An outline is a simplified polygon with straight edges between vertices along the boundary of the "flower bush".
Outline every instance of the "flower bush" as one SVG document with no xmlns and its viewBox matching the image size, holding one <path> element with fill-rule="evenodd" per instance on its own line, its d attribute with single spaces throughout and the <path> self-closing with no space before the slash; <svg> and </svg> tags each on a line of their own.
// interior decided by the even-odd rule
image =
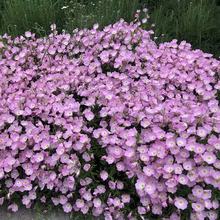
<svg viewBox="0 0 220 220">
<path fill-rule="evenodd" d="M 220 62 L 200 50 L 192 50 L 190 44 L 183 42 L 179 43 L 175 40 L 157 45 L 152 39 L 152 31 L 143 30 L 138 23 L 127 23 L 122 20 L 114 24 L 106 27 L 101 32 L 95 24 L 93 29 L 75 30 L 72 35 L 66 33 L 58 34 L 53 24 L 52 33 L 46 38 L 36 38 L 32 32 L 26 32 L 24 36 L 13 38 L 7 35 L 2 36 L 0 42 L 1 59 L 0 66 L 0 204 L 7 204 L 12 211 L 18 211 L 19 201 L 28 208 L 38 202 L 62 207 L 65 212 L 79 212 L 96 216 L 104 216 L 106 220 L 115 219 L 136 219 L 159 218 L 176 220 L 186 216 L 190 219 L 218 219 L 217 212 L 219 205 L 218 198 L 220 187 L 220 111 L 218 98 L 220 86 L 219 78 Z"/>
</svg>

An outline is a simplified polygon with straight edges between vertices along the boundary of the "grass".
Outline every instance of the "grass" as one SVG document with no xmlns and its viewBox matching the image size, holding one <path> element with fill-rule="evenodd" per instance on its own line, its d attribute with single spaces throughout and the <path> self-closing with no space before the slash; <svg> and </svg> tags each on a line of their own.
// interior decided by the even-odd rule
<svg viewBox="0 0 220 220">
<path fill-rule="evenodd" d="M 169 41 L 172 39 L 185 40 L 191 43 L 194 48 L 199 48 L 203 50 L 214 54 L 219 57 L 220 53 L 220 8 L 215 0 L 160 0 L 153 4 L 151 0 L 145 2 L 149 3 L 152 9 L 150 12 L 151 18 L 151 23 L 155 23 L 155 33 L 158 38 L 158 42 Z"/>
<path fill-rule="evenodd" d="M 220 54 L 220 0 L 131 0 L 45 0 L 0 0 L 0 9 L 3 13 L 0 13 L 0 33 L 8 33 L 13 36 L 21 35 L 28 30 L 35 32 L 39 36 L 46 36 L 50 31 L 50 24 L 56 23 L 59 31 L 64 29 L 70 32 L 76 28 L 92 27 L 96 22 L 101 27 L 115 22 L 123 17 L 126 21 L 133 21 L 135 13 L 137 9 L 145 7 L 149 8 L 150 16 L 150 23 L 156 23 L 154 28 L 158 43 L 171 40 L 172 39 L 185 40 L 191 43 L 194 48 L 200 48 L 205 51 L 213 53 L 217 58 Z"/>
<path fill-rule="evenodd" d="M 128 21 L 133 20 L 134 15 L 139 6 L 139 0 L 103 0 L 99 1 L 95 0 L 91 1 L 85 0 L 4 0 L 0 2 L 0 9 L 3 13 L 0 13 L 0 20 L 1 24 L 0 29 L 0 33 L 7 33 L 13 36 L 22 35 L 26 30 L 31 30 L 40 36 L 44 36 L 49 33 L 51 24 L 55 23 L 60 31 L 65 28 L 66 30 L 71 31 L 76 28 L 91 28 L 96 22 L 102 27 L 115 22 L 121 18 L 123 18 Z"/>
<path fill-rule="evenodd" d="M 7 32 L 9 34 L 13 36 L 21 35 L 28 30 L 32 31 L 41 36 L 47 34 L 50 30 L 50 24 L 55 23 L 59 26 L 57 27 L 62 27 L 63 20 L 62 19 L 62 12 L 59 7 L 61 1 L 47 0 L 5 0 L 1 2 L 3 10 L 1 14 L 1 32 L 3 33 Z"/>
<path fill-rule="evenodd" d="M 127 21 L 133 20 L 134 15 L 136 11 L 139 7 L 139 0 L 131 0 L 133 1 L 127 0 L 107 0 L 95 1 L 71 0 L 65 5 L 69 8 L 64 9 L 66 16 L 67 21 L 65 27 L 68 31 L 70 31 L 76 28 L 83 28 L 88 27 L 88 28 L 92 27 L 96 22 L 102 27 L 109 24 L 113 23 L 117 21 L 121 18 L 123 18 Z"/>
</svg>

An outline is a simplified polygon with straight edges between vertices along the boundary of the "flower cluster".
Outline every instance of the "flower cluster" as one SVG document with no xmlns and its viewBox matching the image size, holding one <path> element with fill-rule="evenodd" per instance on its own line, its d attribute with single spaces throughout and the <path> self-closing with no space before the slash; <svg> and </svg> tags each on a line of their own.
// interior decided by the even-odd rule
<svg viewBox="0 0 220 220">
<path fill-rule="evenodd" d="M 0 156 L 0 204 L 6 203 L 11 211 L 17 211 L 19 202 L 29 208 L 37 202 L 61 206 L 66 213 L 75 212 L 90 213 L 95 216 L 104 216 L 106 220 L 146 218 L 150 216 L 174 220 L 179 219 L 190 210 L 190 219 L 218 219 L 216 210 L 220 207 L 217 196 L 220 189 L 220 110 L 218 97 L 220 86 L 219 76 L 220 62 L 200 50 L 192 50 L 190 45 L 184 41 L 178 44 L 176 40 L 158 45 L 151 38 L 153 32 L 144 30 L 136 23 L 128 24 L 122 20 L 114 24 L 106 27 L 101 32 L 96 24 L 93 29 L 75 30 L 71 35 L 66 33 L 58 34 L 54 25 L 50 36 L 37 39 L 33 33 L 27 32 L 23 36 L 12 38 L 6 34 L 0 38 Z"/>
</svg>

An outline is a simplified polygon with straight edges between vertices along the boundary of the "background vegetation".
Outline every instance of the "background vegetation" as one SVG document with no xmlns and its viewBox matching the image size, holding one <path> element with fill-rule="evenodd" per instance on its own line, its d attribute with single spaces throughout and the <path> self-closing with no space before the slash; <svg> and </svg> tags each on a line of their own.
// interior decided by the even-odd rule
<svg viewBox="0 0 220 220">
<path fill-rule="evenodd" d="M 150 12 L 151 16 L 151 22 L 155 23 L 155 32 L 159 42 L 164 41 L 168 41 L 172 39 L 185 40 L 188 42 L 192 43 L 194 48 L 200 48 L 204 50 L 219 56 L 220 54 L 220 1 L 210 0 L 165 0 L 161 0 L 155 1 L 149 0 L 149 4 L 151 8 Z M 164 36 L 160 35 L 164 34 Z"/>
<path fill-rule="evenodd" d="M 194 48 L 200 48 L 217 56 L 220 56 L 220 0 L 131 0 L 45 0 L 0 0 L 0 34 L 8 33 L 13 36 L 22 35 L 26 30 L 31 30 L 40 36 L 44 36 L 49 33 L 51 24 L 56 23 L 59 31 L 65 30 L 70 32 L 76 28 L 92 27 L 93 23 L 99 23 L 100 27 L 113 23 L 122 18 L 129 22 L 133 20 L 136 10 L 145 7 L 149 8 L 150 18 L 150 24 L 155 24 L 154 28 L 158 42 L 168 41 L 172 39 L 185 40 L 191 43 Z M 148 24 L 145 28 L 149 28 Z"/>
</svg>

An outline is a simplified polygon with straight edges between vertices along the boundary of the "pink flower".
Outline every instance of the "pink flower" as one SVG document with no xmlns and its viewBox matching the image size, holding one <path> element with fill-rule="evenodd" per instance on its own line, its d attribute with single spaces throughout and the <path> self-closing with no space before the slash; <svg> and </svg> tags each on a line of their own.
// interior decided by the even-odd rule
<svg viewBox="0 0 220 220">
<path fill-rule="evenodd" d="M 83 194 L 83 198 L 87 201 L 91 201 L 92 200 L 92 196 L 90 192 L 87 192 Z"/>
<path fill-rule="evenodd" d="M 79 139 L 80 143 L 84 144 L 88 142 L 89 140 L 87 136 L 88 135 L 81 135 L 80 140 Z"/>
<path fill-rule="evenodd" d="M 176 140 L 177 145 L 181 147 L 185 146 L 186 144 L 186 139 L 181 137 L 178 137 Z"/>
<path fill-rule="evenodd" d="M 56 52 L 56 48 L 52 47 L 51 46 L 48 50 L 48 52 L 50 55 L 54 55 Z"/>
<path fill-rule="evenodd" d="M 187 200 L 182 197 L 176 197 L 174 203 L 174 204 L 178 209 L 185 210 L 187 208 L 188 204 Z"/>
<path fill-rule="evenodd" d="M 57 155 L 63 155 L 65 151 L 65 148 L 62 146 L 58 146 L 56 150 Z"/>
<path fill-rule="evenodd" d="M 116 187 L 116 183 L 112 181 L 109 181 L 108 184 L 110 189 L 114 190 Z"/>
<path fill-rule="evenodd" d="M 76 207 L 81 209 L 82 208 L 83 208 L 85 204 L 83 200 L 81 199 L 77 199 L 76 202 Z"/>
<path fill-rule="evenodd" d="M 152 209 L 152 213 L 157 215 L 161 215 L 162 213 L 162 207 L 159 205 L 153 205 Z"/>
<path fill-rule="evenodd" d="M 101 171 L 100 174 L 101 179 L 104 181 L 108 178 L 108 173 L 105 171 Z"/>
<path fill-rule="evenodd" d="M 121 181 L 117 181 L 116 183 L 117 189 L 122 190 L 124 187 L 124 183 Z"/>
<path fill-rule="evenodd" d="M 146 186 L 146 184 L 144 180 L 142 179 L 138 179 L 135 185 L 136 189 L 139 190 L 144 190 Z M 149 186 L 149 188 L 150 188 L 150 187 Z"/>
<path fill-rule="evenodd" d="M 174 213 L 170 216 L 170 220 L 180 220 L 180 216 L 176 213 Z"/>
<path fill-rule="evenodd" d="M 178 178 L 178 182 L 183 185 L 187 185 L 188 181 L 188 180 L 187 176 L 186 176 L 182 174 L 183 175 L 179 175 Z"/>
<path fill-rule="evenodd" d="M 13 212 L 17 212 L 18 211 L 18 207 L 17 204 L 14 203 L 10 205 L 9 204 L 8 209 L 11 210 Z"/>
<path fill-rule="evenodd" d="M 102 203 L 100 199 L 99 198 L 95 198 L 93 201 L 94 207 L 96 208 L 100 207 Z"/>
<path fill-rule="evenodd" d="M 146 209 L 144 207 L 140 206 L 138 206 L 138 212 L 141 216 L 142 215 L 146 214 Z"/>
<path fill-rule="evenodd" d="M 203 211 L 204 209 L 204 205 L 198 202 L 196 203 L 192 203 L 192 207 L 194 211 L 199 212 Z"/>
<path fill-rule="evenodd" d="M 120 158 L 123 154 L 123 150 L 119 147 L 115 146 L 116 147 L 111 147 L 109 150 L 112 156 L 116 158 Z"/>
<path fill-rule="evenodd" d="M 205 150 L 205 147 L 200 144 L 197 144 L 195 147 L 194 151 L 198 154 L 202 154 Z"/>
<path fill-rule="evenodd" d="M 206 129 L 205 129 L 201 127 L 200 126 L 197 130 L 197 135 L 202 138 L 205 138 L 207 136 L 207 132 Z"/>
<path fill-rule="evenodd" d="M 171 139 L 166 139 L 166 145 L 170 148 L 177 146 L 176 145 L 175 139 L 173 138 L 169 138 Z"/>
<path fill-rule="evenodd" d="M 122 197 L 122 202 L 125 203 L 129 203 L 130 201 L 130 195 L 128 194 L 123 194 Z"/>
<path fill-rule="evenodd" d="M 134 156 L 135 154 L 135 150 L 132 148 L 127 148 L 124 153 L 124 156 L 130 158 Z"/>
<path fill-rule="evenodd" d="M 172 173 L 174 169 L 174 166 L 171 164 L 167 164 L 164 166 L 164 170 L 168 173 Z"/>
<path fill-rule="evenodd" d="M 90 121 L 94 119 L 94 114 L 90 111 L 86 111 L 85 113 L 84 111 L 85 117 L 88 121 Z"/>
<path fill-rule="evenodd" d="M 25 31 L 25 37 L 30 38 L 32 36 L 31 32 L 27 31 L 26 33 Z"/>
<path fill-rule="evenodd" d="M 133 137 L 129 137 L 126 142 L 126 145 L 130 147 L 135 145 L 136 141 L 137 140 Z"/>
<path fill-rule="evenodd" d="M 72 207 L 70 203 L 65 203 L 63 206 L 63 208 L 64 212 L 68 213 L 72 211 Z"/>
<path fill-rule="evenodd" d="M 91 165 L 89 164 L 85 164 L 83 167 L 83 168 L 85 171 L 89 171 L 91 167 Z"/>
<path fill-rule="evenodd" d="M 14 158 L 10 156 L 7 158 L 7 164 L 12 166 L 13 165 L 14 165 L 16 161 L 15 158 Z"/>
<path fill-rule="evenodd" d="M 147 15 L 145 11 L 137 11 L 136 20 L 130 23 L 121 20 L 99 30 L 96 24 L 92 29 L 74 30 L 71 34 L 66 32 L 58 33 L 55 25 L 51 25 L 52 33 L 40 39 L 28 30 L 23 36 L 13 37 L 6 34 L 0 37 L 0 179 L 6 193 L 1 194 L 0 202 L 9 201 L 9 209 L 17 210 L 17 205 L 13 203 L 15 194 L 21 195 L 21 202 L 28 208 L 38 200 L 43 203 L 47 202 L 51 199 L 54 205 L 61 205 L 66 212 L 92 213 L 95 217 L 100 215 L 108 219 L 131 220 L 145 217 L 146 213 L 158 215 L 158 219 L 163 218 L 163 210 L 175 204 L 176 208 L 171 214 L 170 219 L 180 219 L 181 210 L 188 209 L 188 202 L 193 209 L 190 219 L 216 219 L 215 211 L 219 209 L 219 202 L 212 198 L 214 191 L 219 189 L 220 163 L 217 157 L 220 149 L 220 109 L 217 97 L 220 87 L 219 77 L 220 69 L 220 61 L 211 55 L 200 50 L 193 50 L 188 42 L 174 40 L 157 45 L 152 37 L 153 31 L 141 29 L 141 12 Z M 177 195 L 183 184 L 190 192 L 186 199 Z M 137 200 L 140 202 L 135 209 L 131 203 Z M 57 196 L 49 198 L 51 193 Z"/>
<path fill-rule="evenodd" d="M 194 187 L 192 190 L 193 195 L 197 197 L 198 198 L 202 198 L 202 197 L 204 193 L 204 191 L 202 187 L 197 185 L 195 186 Z"/>
<path fill-rule="evenodd" d="M 43 153 L 38 153 L 34 155 L 34 157 L 37 163 L 38 162 L 39 163 L 43 161 L 44 157 Z"/>
<path fill-rule="evenodd" d="M 144 189 L 146 193 L 150 195 L 155 193 L 156 189 L 155 183 L 151 183 L 150 182 L 146 183 L 146 184 Z"/>
<path fill-rule="evenodd" d="M 193 166 L 193 162 L 189 160 L 187 162 L 186 160 L 183 164 L 183 167 L 184 169 L 190 171 L 188 170 L 192 170 Z"/>
<path fill-rule="evenodd" d="M 210 220 L 217 220 L 218 218 L 217 212 L 213 211 L 208 211 L 207 216 Z"/>
<path fill-rule="evenodd" d="M 140 124 L 141 124 L 142 127 L 147 128 L 150 124 L 150 123 L 147 119 L 143 119 Z"/>
<path fill-rule="evenodd" d="M 85 206 L 81 208 L 81 212 L 84 214 L 87 214 L 89 210 L 89 206 L 87 205 L 83 205 Z"/>
<path fill-rule="evenodd" d="M 61 205 L 65 205 L 66 204 L 68 200 L 67 197 L 66 197 L 63 195 L 61 195 L 59 199 L 59 201 Z"/>
<path fill-rule="evenodd" d="M 28 206 L 29 205 L 31 201 L 29 197 L 28 196 L 23 196 L 22 201 L 22 203 L 26 206 Z"/>
<path fill-rule="evenodd" d="M 44 150 L 50 147 L 50 142 L 47 140 L 43 140 L 41 143 L 41 148 Z"/>
<path fill-rule="evenodd" d="M 211 164 L 215 163 L 216 159 L 217 159 L 214 153 L 210 152 L 205 152 L 202 156 L 203 160 L 209 164 Z"/>
</svg>

